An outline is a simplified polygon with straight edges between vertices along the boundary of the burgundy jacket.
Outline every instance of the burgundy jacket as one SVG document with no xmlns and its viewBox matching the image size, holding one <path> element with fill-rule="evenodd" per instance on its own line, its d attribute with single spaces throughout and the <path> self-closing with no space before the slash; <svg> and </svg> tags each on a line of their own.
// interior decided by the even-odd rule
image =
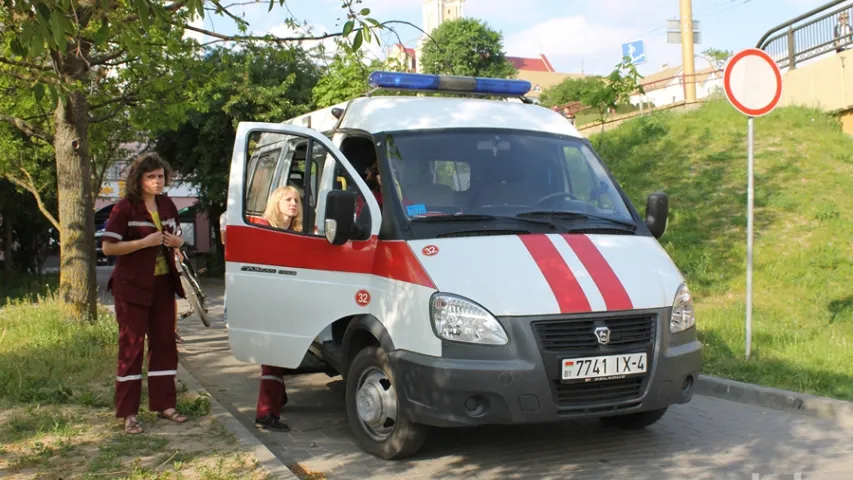
<svg viewBox="0 0 853 480">
<path fill-rule="evenodd" d="M 115 267 L 106 288 L 119 301 L 150 306 L 153 300 L 154 282 L 154 272 L 157 250 L 162 248 L 166 257 L 175 294 L 182 298 L 186 298 L 180 279 L 178 268 L 175 262 L 174 250 L 159 246 L 157 247 L 146 247 L 129 254 L 116 256 Z M 136 203 L 123 198 L 113 207 L 102 238 L 103 242 L 131 241 L 144 238 L 158 229 L 143 202 Z M 176 206 L 169 197 L 158 194 L 155 198 L 164 232 L 175 234 L 179 231 L 179 217 Z"/>
</svg>

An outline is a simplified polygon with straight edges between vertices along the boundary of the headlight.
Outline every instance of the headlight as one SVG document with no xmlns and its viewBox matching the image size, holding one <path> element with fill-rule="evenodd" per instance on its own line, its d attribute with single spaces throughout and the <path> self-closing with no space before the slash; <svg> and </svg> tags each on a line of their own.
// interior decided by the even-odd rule
<svg viewBox="0 0 853 480">
<path fill-rule="evenodd" d="M 693 327 L 695 323 L 694 311 L 692 298 L 686 283 L 682 283 L 677 290 L 672 308 L 672 313 L 670 323 L 670 332 L 677 333 L 685 331 Z"/>
<path fill-rule="evenodd" d="M 461 297 L 445 294 L 434 294 L 430 303 L 430 314 L 434 330 L 438 337 L 446 340 L 489 345 L 504 345 L 508 343 L 508 335 L 497 320 L 491 314 L 481 307 L 470 301 Z"/>
</svg>

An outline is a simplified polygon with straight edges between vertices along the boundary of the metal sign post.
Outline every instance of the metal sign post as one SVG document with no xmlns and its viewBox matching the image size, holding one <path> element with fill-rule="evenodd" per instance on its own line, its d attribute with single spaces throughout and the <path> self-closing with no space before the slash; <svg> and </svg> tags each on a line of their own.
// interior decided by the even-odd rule
<svg viewBox="0 0 853 480">
<path fill-rule="evenodd" d="M 748 117 L 747 146 L 748 175 L 747 198 L 748 202 L 747 221 L 746 320 L 746 332 L 745 359 L 750 359 L 752 340 L 753 276 L 754 196 L 754 118 L 768 114 L 777 106 L 782 94 L 782 80 L 781 73 L 775 62 L 762 50 L 750 48 L 735 54 L 727 63 L 724 75 L 724 89 L 727 97 L 733 107 Z"/>
<path fill-rule="evenodd" d="M 748 186 L 747 193 L 748 201 L 747 224 L 747 261 L 746 284 L 747 291 L 746 298 L 746 337 L 745 358 L 749 359 L 751 351 L 752 325 L 753 269 L 753 226 L 754 204 L 754 117 L 748 116 L 748 123 L 747 144 L 748 154 Z"/>
</svg>

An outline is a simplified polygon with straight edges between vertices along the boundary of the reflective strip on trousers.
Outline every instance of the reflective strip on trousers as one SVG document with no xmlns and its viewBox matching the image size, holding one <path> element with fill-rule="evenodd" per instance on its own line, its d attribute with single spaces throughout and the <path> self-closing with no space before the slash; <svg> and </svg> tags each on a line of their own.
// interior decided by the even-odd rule
<svg viewBox="0 0 853 480">
<path fill-rule="evenodd" d="M 283 381 L 281 377 L 270 375 L 262 375 L 260 380 L 269 380 L 276 381 L 283 384 Z"/>
<path fill-rule="evenodd" d="M 141 374 L 139 375 L 118 376 L 117 375 L 116 380 L 119 382 L 123 382 L 136 380 L 140 380 L 142 379 L 142 375 Z"/>
<path fill-rule="evenodd" d="M 177 371 L 175 370 L 165 370 L 163 371 L 149 371 L 148 374 L 149 377 L 164 376 L 169 376 L 176 375 Z"/>
</svg>

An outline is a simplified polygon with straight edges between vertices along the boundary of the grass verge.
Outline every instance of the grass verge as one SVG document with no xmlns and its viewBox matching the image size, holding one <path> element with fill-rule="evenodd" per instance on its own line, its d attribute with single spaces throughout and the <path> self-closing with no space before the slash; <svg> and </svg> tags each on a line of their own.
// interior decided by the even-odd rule
<svg viewBox="0 0 853 480">
<path fill-rule="evenodd" d="M 88 326 L 63 321 L 56 299 L 40 297 L 37 303 L 12 301 L 0 310 L 0 470 L 16 479 L 57 478 L 105 479 L 109 478 L 150 479 L 190 478 L 209 479 L 251 479 L 267 477 L 250 455 L 240 450 L 235 438 L 210 415 L 210 405 L 206 397 L 189 391 L 179 383 L 179 409 L 190 417 L 190 422 L 179 425 L 157 418 L 144 408 L 147 401 L 144 388 L 140 418 L 147 432 L 140 435 L 128 435 L 123 432 L 121 421 L 114 417 L 113 390 L 117 349 L 117 325 L 110 311 L 103 310 L 97 322 Z"/>
<path fill-rule="evenodd" d="M 755 236 L 752 355 L 745 361 L 745 300 L 747 184 L 747 120 L 722 99 L 685 113 L 661 112 L 633 120 L 591 139 L 612 171 L 642 212 L 648 194 L 661 189 L 670 196 L 670 225 L 661 242 L 687 278 L 696 299 L 698 333 L 705 345 L 704 372 L 737 380 L 853 401 L 853 273 L 853 188 L 853 139 L 843 133 L 836 119 L 817 110 L 795 107 L 780 108 L 769 115 L 755 120 Z"/>
</svg>

